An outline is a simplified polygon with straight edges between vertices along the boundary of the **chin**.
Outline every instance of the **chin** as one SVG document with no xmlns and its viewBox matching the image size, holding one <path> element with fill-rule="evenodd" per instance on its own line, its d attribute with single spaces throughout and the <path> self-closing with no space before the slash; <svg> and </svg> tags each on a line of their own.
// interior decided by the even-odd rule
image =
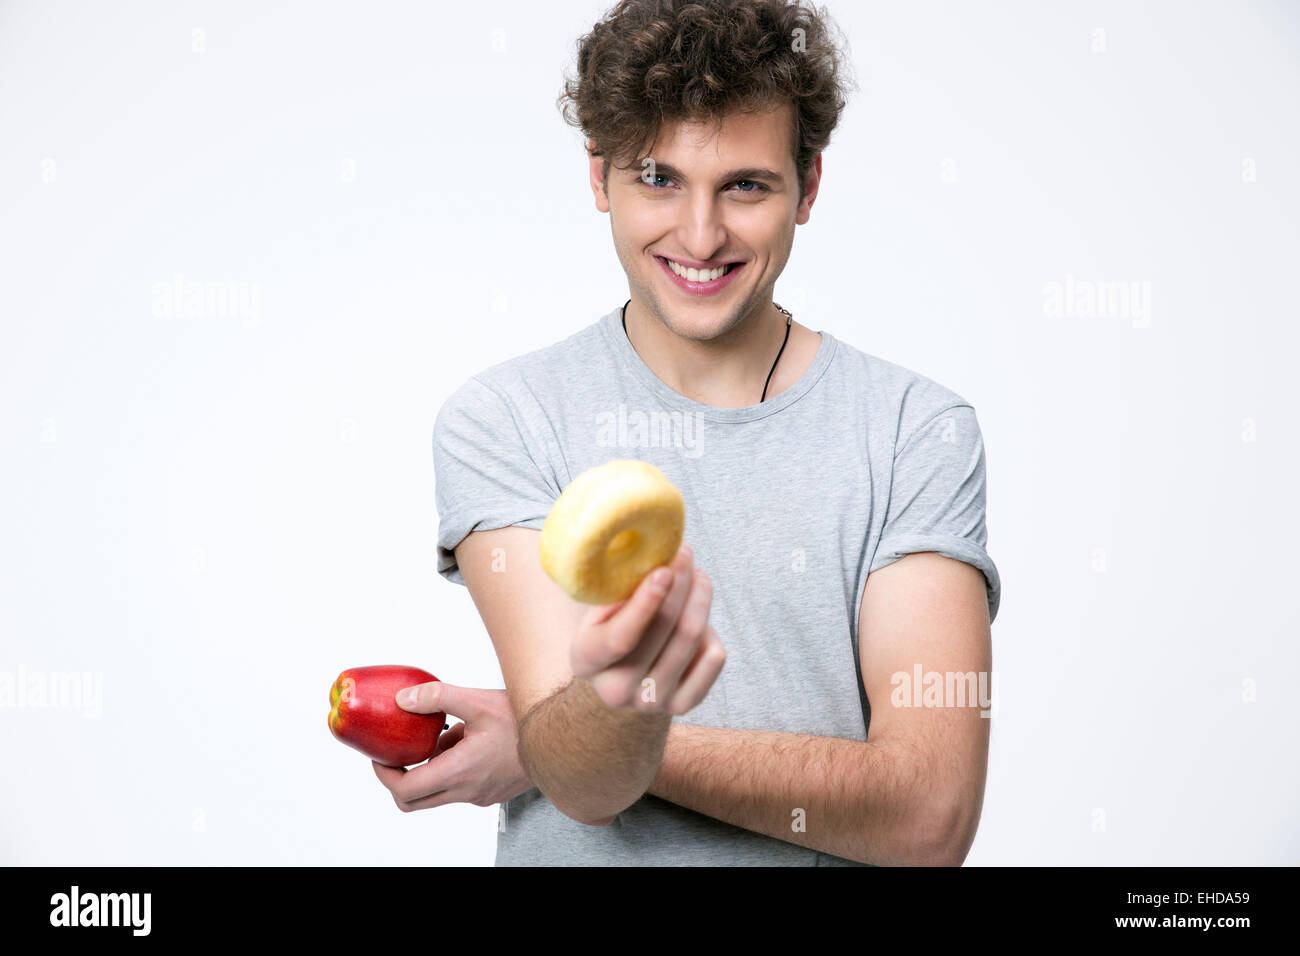
<svg viewBox="0 0 1300 956">
<path fill-rule="evenodd" d="M 718 338 L 735 326 L 737 320 L 734 310 L 694 309 L 689 305 L 671 305 L 664 309 L 661 303 L 656 303 L 659 307 L 658 312 L 664 325 L 677 336 L 697 341 L 708 341 Z"/>
<path fill-rule="evenodd" d="M 683 316 L 669 315 L 668 328 L 678 336 L 697 341 L 709 341 L 717 338 L 734 325 L 729 313 L 721 317 L 708 317 L 690 314 Z"/>
</svg>

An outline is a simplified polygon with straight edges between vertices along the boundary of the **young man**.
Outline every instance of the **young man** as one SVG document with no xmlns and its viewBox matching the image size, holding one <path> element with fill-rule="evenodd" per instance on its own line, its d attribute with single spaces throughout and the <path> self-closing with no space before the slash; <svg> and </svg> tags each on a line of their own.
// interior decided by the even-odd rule
<svg viewBox="0 0 1300 956">
<path fill-rule="evenodd" d="M 781 0 L 691 3 L 624 0 L 581 42 L 578 79 L 565 89 L 588 140 L 591 186 L 629 280 L 630 300 L 557 344 L 493 366 L 464 382 L 439 412 L 434 431 L 440 574 L 467 586 L 498 652 L 506 693 L 425 684 L 404 707 L 463 715 L 436 758 L 411 772 L 374 767 L 404 811 L 457 801 L 504 802 L 496 864 L 836 865 L 961 863 L 973 840 L 982 802 L 990 729 L 977 701 L 936 700 L 929 674 L 988 675 L 1001 584 L 986 545 L 984 447 L 973 407 L 950 389 L 799 323 L 773 301 L 773 289 L 818 193 L 822 153 L 843 105 L 840 60 L 821 16 Z M 672 584 L 656 592 L 648 575 L 628 602 L 592 610 L 571 600 L 539 569 L 537 536 L 554 501 L 575 476 L 602 461 L 638 457 L 659 467 L 686 498 L 686 545 L 672 564 Z M 900 695 L 898 684 L 927 674 L 924 707 L 920 687 Z M 637 694 L 644 676 L 656 677 L 654 701 Z"/>
</svg>

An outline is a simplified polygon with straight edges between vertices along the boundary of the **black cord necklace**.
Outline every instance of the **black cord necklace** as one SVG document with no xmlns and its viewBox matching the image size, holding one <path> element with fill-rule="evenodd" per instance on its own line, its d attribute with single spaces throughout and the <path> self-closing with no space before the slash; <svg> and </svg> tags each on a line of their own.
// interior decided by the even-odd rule
<svg viewBox="0 0 1300 956">
<path fill-rule="evenodd" d="M 767 391 L 772 375 L 788 341 L 792 323 L 792 314 L 774 301 L 773 305 L 780 311 L 787 316 L 787 326 L 784 340 L 766 380 L 760 402 L 765 401 Z M 626 337 L 626 305 L 630 304 L 631 298 L 622 308 L 622 324 Z"/>
</svg>

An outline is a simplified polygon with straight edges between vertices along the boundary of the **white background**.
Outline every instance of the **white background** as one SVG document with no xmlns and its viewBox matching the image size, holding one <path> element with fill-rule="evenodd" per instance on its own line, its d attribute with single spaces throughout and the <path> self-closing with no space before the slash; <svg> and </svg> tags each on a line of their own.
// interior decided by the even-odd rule
<svg viewBox="0 0 1300 956">
<path fill-rule="evenodd" d="M 583 329 L 627 298 L 627 283 L 590 192 L 580 134 L 563 124 L 554 103 L 578 39 L 606 9 L 594 3 L 411 3 L 5 3 L 0 11 L 0 674 L 90 673 L 102 681 L 101 707 L 0 707 L 0 862 L 15 864 L 492 864 L 498 811 L 463 805 L 401 815 L 363 758 L 327 732 L 328 686 L 345 666 L 409 662 L 463 686 L 503 687 L 494 652 L 467 592 L 436 575 L 431 427 L 442 400 L 472 372 Z M 830 11 L 847 36 L 859 86 L 825 155 L 821 192 L 775 293 L 803 324 L 939 380 L 976 406 L 987 446 L 989 548 L 1005 583 L 993 640 L 998 699 L 981 827 L 967 864 L 1300 864 L 1297 816 L 1296 412 L 1300 5 L 1293 3 L 835 3 Z M 1066 282 L 1148 284 L 1146 316 L 1051 314 L 1045 289 Z M 245 283 L 260 296 L 248 315 L 168 316 L 154 289 L 183 280 Z"/>
</svg>

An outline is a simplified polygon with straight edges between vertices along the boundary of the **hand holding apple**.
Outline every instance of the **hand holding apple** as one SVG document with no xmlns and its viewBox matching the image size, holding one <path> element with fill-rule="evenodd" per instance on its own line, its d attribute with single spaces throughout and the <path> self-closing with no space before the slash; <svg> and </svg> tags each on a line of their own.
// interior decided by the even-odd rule
<svg viewBox="0 0 1300 956">
<path fill-rule="evenodd" d="M 423 762 L 436 754 L 440 734 L 446 725 L 446 713 L 420 714 L 405 710 L 398 705 L 394 695 L 401 689 L 438 680 L 435 676 L 419 668 L 399 665 L 379 665 L 347 669 L 339 674 L 330 691 L 331 708 L 328 721 L 331 732 L 341 742 L 365 754 L 377 763 L 390 767 L 404 767 Z"/>
<path fill-rule="evenodd" d="M 465 802 L 482 807 L 505 803 L 534 786 L 519 762 L 515 716 L 506 690 L 462 687 L 440 681 L 412 687 L 413 697 L 400 693 L 397 698 L 400 707 L 418 713 L 444 712 L 463 718 L 441 736 L 437 751 L 431 760 L 409 770 L 391 768 L 372 761 L 373 770 L 400 810 L 406 812 Z"/>
</svg>

